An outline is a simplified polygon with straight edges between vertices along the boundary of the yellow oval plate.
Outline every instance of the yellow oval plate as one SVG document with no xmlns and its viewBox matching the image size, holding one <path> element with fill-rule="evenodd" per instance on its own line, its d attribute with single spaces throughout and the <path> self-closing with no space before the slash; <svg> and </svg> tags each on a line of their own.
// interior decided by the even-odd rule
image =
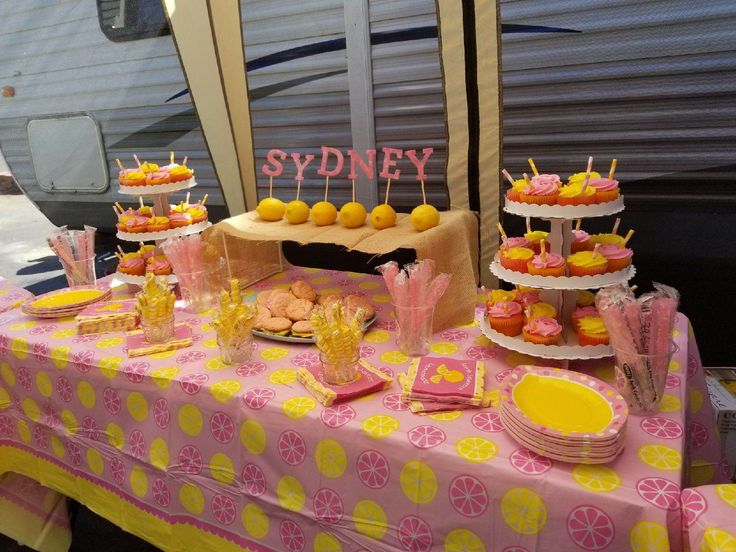
<svg viewBox="0 0 736 552">
<path fill-rule="evenodd" d="M 63 307 L 73 307 L 71 306 L 92 302 L 107 293 L 104 289 L 94 288 L 92 289 L 70 289 L 54 295 L 50 295 L 37 299 L 30 304 L 31 308 L 38 309 L 55 309 Z"/>
</svg>

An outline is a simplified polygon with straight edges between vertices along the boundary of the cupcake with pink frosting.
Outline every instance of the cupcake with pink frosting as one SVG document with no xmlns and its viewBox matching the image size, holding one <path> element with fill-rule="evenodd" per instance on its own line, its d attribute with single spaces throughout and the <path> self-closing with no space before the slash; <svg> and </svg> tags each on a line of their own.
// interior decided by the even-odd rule
<svg viewBox="0 0 736 552">
<path fill-rule="evenodd" d="M 544 251 L 538 255 L 535 255 L 527 264 L 528 273 L 533 275 L 559 277 L 565 275 L 566 262 L 563 256 L 553 253 L 549 253 Z"/>
<path fill-rule="evenodd" d="M 487 307 L 487 315 L 489 323 L 494 330 L 508 336 L 515 336 L 521 333 L 524 320 L 523 310 L 520 304 L 513 301 L 501 301 Z"/>
<path fill-rule="evenodd" d="M 573 241 L 571 245 L 571 253 L 576 253 L 580 251 L 584 251 L 589 249 L 589 245 L 590 237 L 589 233 L 583 230 L 579 229 L 572 229 Z"/>
<path fill-rule="evenodd" d="M 633 255 L 633 250 L 629 248 L 623 247 L 613 244 L 609 245 L 603 245 L 598 248 L 598 252 L 608 259 L 607 272 L 613 272 L 625 269 L 626 267 L 630 265 Z"/>
<path fill-rule="evenodd" d="M 536 289 L 532 288 L 528 288 L 523 286 L 517 286 L 516 294 L 514 300 L 522 305 L 525 309 L 531 305 L 541 302 L 540 295 L 540 291 Z"/>
<path fill-rule="evenodd" d="M 595 189 L 595 199 L 596 203 L 604 203 L 612 201 L 619 197 L 620 192 L 619 187 L 619 181 L 609 178 L 591 178 L 588 183 L 588 186 Z"/>
<path fill-rule="evenodd" d="M 527 324 L 523 326 L 522 331 L 524 340 L 532 343 L 546 345 L 557 345 L 562 331 L 562 327 L 555 319 L 547 317 L 540 317 L 529 320 Z"/>
<path fill-rule="evenodd" d="M 503 245 L 508 248 L 514 248 L 519 247 L 528 248 L 532 248 L 532 245 L 530 241 L 524 237 L 510 237 L 506 239 Z"/>
<path fill-rule="evenodd" d="M 521 201 L 527 203 L 545 205 L 556 205 L 559 193 L 559 188 L 561 184 L 559 176 L 554 174 L 540 174 L 533 177 L 521 193 Z"/>
</svg>

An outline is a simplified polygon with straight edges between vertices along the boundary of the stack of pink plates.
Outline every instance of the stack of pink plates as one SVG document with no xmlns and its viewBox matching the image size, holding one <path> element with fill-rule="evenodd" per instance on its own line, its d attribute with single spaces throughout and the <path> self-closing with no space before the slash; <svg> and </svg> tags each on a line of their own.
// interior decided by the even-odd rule
<svg viewBox="0 0 736 552">
<path fill-rule="evenodd" d="M 628 409 L 624 398 L 611 386 L 596 378 L 569 370 L 531 366 L 519 366 L 509 373 L 504 380 L 501 392 L 501 419 L 507 431 L 521 444 L 530 450 L 549 458 L 566 462 L 592 464 L 606 463 L 612 461 L 623 450 Z"/>
<path fill-rule="evenodd" d="M 27 300 L 21 307 L 24 313 L 38 318 L 58 318 L 76 315 L 90 305 L 99 301 L 107 300 L 112 294 L 111 287 L 100 285 L 88 285 L 56 290 Z"/>
</svg>

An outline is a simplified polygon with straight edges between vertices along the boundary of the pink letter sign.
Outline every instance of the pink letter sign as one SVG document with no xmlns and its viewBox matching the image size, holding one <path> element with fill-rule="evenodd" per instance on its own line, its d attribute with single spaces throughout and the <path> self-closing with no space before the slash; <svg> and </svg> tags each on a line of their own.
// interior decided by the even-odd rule
<svg viewBox="0 0 736 552">
<path fill-rule="evenodd" d="M 405 151 L 406 156 L 410 159 L 412 163 L 417 169 L 417 180 L 421 181 L 425 180 L 427 175 L 424 171 L 425 166 L 427 161 L 433 152 L 433 148 L 424 148 L 422 151 L 423 156 L 421 161 L 419 161 L 416 155 L 416 151 L 413 149 Z"/>
<path fill-rule="evenodd" d="M 354 150 L 349 150 L 348 154 L 350 158 L 350 172 L 348 176 L 348 180 L 354 180 L 358 177 L 356 169 L 358 166 L 368 179 L 374 178 L 374 164 L 376 153 L 376 149 L 370 149 L 366 151 L 368 159 L 368 164 L 363 160 L 358 152 Z"/>
<path fill-rule="evenodd" d="M 334 177 L 340 174 L 343 168 L 344 161 L 344 157 L 341 151 L 335 148 L 325 146 L 321 146 L 322 154 L 322 158 L 320 167 L 317 171 L 319 175 Z M 327 165 L 330 154 L 332 154 L 336 157 L 337 161 L 334 169 L 330 170 L 327 170 Z"/>
<path fill-rule="evenodd" d="M 267 155 L 267 159 L 268 163 L 263 165 L 262 168 L 263 173 L 271 177 L 276 177 L 282 174 L 283 170 L 283 166 L 281 162 L 276 159 L 276 156 L 282 160 L 286 159 L 287 155 L 284 151 L 277 149 L 270 149 Z M 269 165 L 269 164 L 273 165 L 273 170 Z"/>
<path fill-rule="evenodd" d="M 297 152 L 290 154 L 293 160 L 297 170 L 297 173 L 294 180 L 303 181 L 304 178 L 303 173 L 304 170 L 314 158 L 314 155 L 310 154 L 305 154 L 305 160 L 303 164 L 300 164 L 301 154 Z"/>
<path fill-rule="evenodd" d="M 382 149 L 384 154 L 382 169 L 380 177 L 388 179 L 398 179 L 400 175 L 400 170 L 398 169 L 390 171 L 391 168 L 396 166 L 396 161 L 392 159 L 392 155 L 396 155 L 397 159 L 401 159 L 403 155 L 403 150 L 400 149 L 383 147 Z"/>
</svg>

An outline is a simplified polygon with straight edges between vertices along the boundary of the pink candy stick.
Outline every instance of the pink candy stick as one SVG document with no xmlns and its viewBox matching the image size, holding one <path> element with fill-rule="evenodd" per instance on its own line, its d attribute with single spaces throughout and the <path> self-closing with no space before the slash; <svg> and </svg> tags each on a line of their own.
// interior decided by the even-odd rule
<svg viewBox="0 0 736 552">
<path fill-rule="evenodd" d="M 394 286 L 395 280 L 400 270 L 398 264 L 394 261 L 390 261 L 375 268 L 382 274 L 388 291 L 395 303 L 396 301 Z"/>
<path fill-rule="evenodd" d="M 451 274 L 441 273 L 435 277 L 430 286 L 428 297 L 428 302 L 431 304 L 436 304 L 447 289 L 451 280 Z"/>
</svg>

